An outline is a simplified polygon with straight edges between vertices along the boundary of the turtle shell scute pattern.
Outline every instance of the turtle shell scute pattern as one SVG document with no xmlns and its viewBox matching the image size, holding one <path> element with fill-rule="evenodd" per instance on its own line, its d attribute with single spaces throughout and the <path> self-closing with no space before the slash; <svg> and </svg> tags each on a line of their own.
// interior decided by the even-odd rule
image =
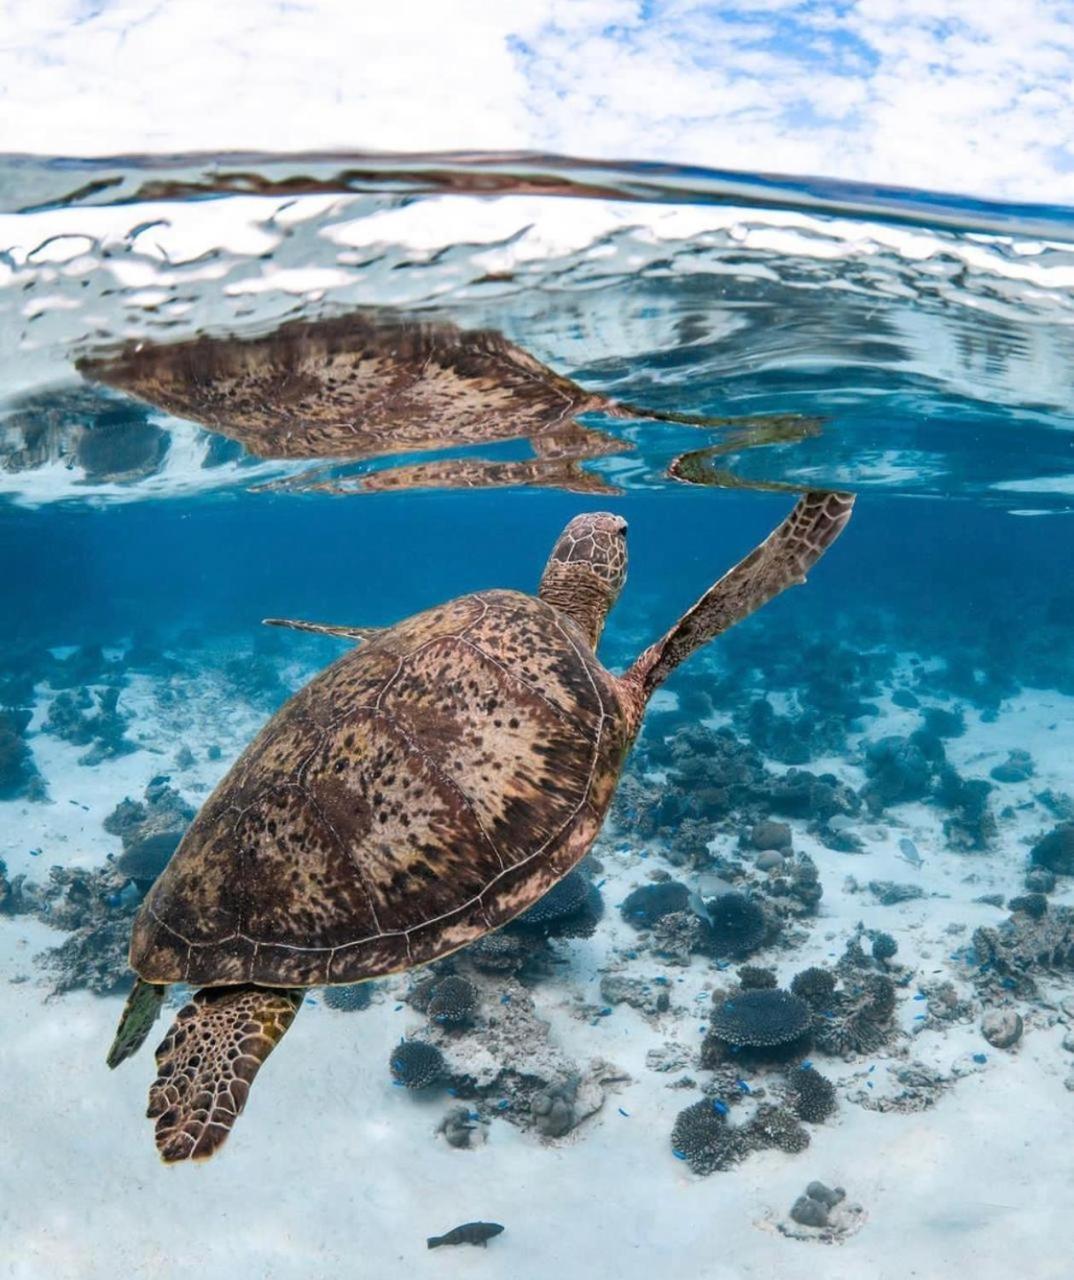
<svg viewBox="0 0 1074 1280">
<path fill-rule="evenodd" d="M 577 628 L 544 601 L 512 592 L 485 592 L 418 614 L 334 663 L 291 699 L 253 741 L 207 802 L 136 918 L 131 956 L 135 969 L 149 980 L 301 986 L 347 983 L 410 967 L 449 953 L 509 921 L 541 897 L 586 852 L 607 810 L 629 739 L 615 682 L 600 666 Z"/>
</svg>

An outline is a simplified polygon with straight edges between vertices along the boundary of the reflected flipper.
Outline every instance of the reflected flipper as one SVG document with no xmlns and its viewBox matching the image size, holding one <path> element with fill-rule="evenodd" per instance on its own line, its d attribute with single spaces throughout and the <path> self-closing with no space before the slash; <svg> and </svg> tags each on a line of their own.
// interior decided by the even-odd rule
<svg viewBox="0 0 1074 1280">
<path fill-rule="evenodd" d="M 752 417 L 726 423 L 733 429 L 727 437 L 715 445 L 681 454 L 672 460 L 667 471 L 669 478 L 692 484 L 726 488 L 740 488 L 759 491 L 800 492 L 800 486 L 780 481 L 767 481 L 743 479 L 728 469 L 716 466 L 715 460 L 726 455 L 771 445 L 795 443 L 820 436 L 824 419 L 791 414 Z"/>
<path fill-rule="evenodd" d="M 261 1066 L 292 1023 L 303 998 L 303 991 L 238 986 L 203 989 L 182 1009 L 156 1053 L 158 1076 L 150 1090 L 147 1117 L 156 1120 L 156 1145 L 165 1163 L 208 1158 L 222 1145 L 245 1104 L 251 1086 Z"/>
<path fill-rule="evenodd" d="M 267 618 L 262 620 L 263 625 L 285 628 L 348 639 L 358 643 L 368 641 L 387 629 L 382 627 L 369 627 L 337 625 L 301 620 L 277 618 Z"/>
</svg>

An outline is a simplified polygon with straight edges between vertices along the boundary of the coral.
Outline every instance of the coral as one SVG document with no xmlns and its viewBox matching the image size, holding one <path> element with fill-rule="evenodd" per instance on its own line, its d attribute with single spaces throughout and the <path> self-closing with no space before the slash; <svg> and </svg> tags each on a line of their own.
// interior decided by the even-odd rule
<svg viewBox="0 0 1074 1280">
<path fill-rule="evenodd" d="M 577 1095 L 578 1080 L 574 1079 L 548 1086 L 535 1094 L 531 1101 L 530 1108 L 537 1131 L 544 1137 L 555 1138 L 563 1137 L 575 1127 L 578 1121 L 574 1103 Z"/>
<path fill-rule="evenodd" d="M 992 768 L 989 775 L 995 781 L 1006 784 L 1024 782 L 1033 776 L 1035 769 L 1032 757 L 1026 750 L 1012 749 L 1009 753 L 1008 758 L 1005 762 Z"/>
<path fill-rule="evenodd" d="M 992 1046 L 1003 1049 L 1012 1048 L 1021 1038 L 1024 1029 L 1022 1017 L 1013 1009 L 991 1009 L 984 1014 L 981 1025 L 982 1035 Z"/>
<path fill-rule="evenodd" d="M 45 732 L 78 745 L 85 745 L 91 741 L 92 733 L 87 719 L 83 714 L 83 709 L 93 705 L 87 690 L 82 690 L 77 695 L 69 691 L 61 692 L 50 704 L 42 728 Z"/>
<path fill-rule="evenodd" d="M 474 984 L 464 977 L 453 975 L 444 978 L 436 983 L 431 993 L 427 1008 L 429 1019 L 443 1027 L 458 1028 L 467 1026 L 473 1019 L 477 1006 L 477 990 Z"/>
<path fill-rule="evenodd" d="M 31 909 L 33 902 L 27 899 L 24 893 L 24 887 L 26 883 L 26 877 L 22 875 L 9 879 L 7 864 L 0 858 L 0 914 L 9 915 L 15 915 Z"/>
<path fill-rule="evenodd" d="M 486 1136 L 486 1128 L 477 1112 L 471 1110 L 468 1106 L 463 1105 L 451 1109 L 445 1115 L 436 1131 L 442 1134 L 449 1145 L 457 1149 L 471 1149 L 484 1141 Z"/>
<path fill-rule="evenodd" d="M 1074 822 L 1063 822 L 1036 842 L 1031 851 L 1030 858 L 1034 865 L 1048 870 L 1057 875 L 1074 875 Z"/>
<path fill-rule="evenodd" d="M 1057 878 L 1054 872 L 1042 867 L 1030 867 L 1026 872 L 1023 883 L 1027 891 L 1032 893 L 1045 894 L 1053 892 L 1057 885 Z"/>
<path fill-rule="evenodd" d="M 1036 977 L 1049 970 L 1070 972 L 1074 967 L 1074 908 L 1056 904 L 1038 919 L 1021 911 L 996 928 L 980 927 L 973 934 L 973 950 L 978 965 L 977 976 L 979 983 L 986 986 L 997 980 L 1002 987 L 1028 997 L 1036 994 Z"/>
<path fill-rule="evenodd" d="M 763 794 L 767 797 L 771 811 L 792 817 L 808 818 L 821 823 L 829 821 L 833 816 L 857 814 L 861 807 L 861 801 L 856 792 L 830 774 L 816 775 L 808 771 L 791 768 L 781 776 L 770 776 L 764 784 Z"/>
<path fill-rule="evenodd" d="M 718 958 L 744 958 L 764 944 L 767 932 L 767 921 L 763 910 L 755 901 L 743 894 L 731 891 L 705 902 L 709 929 L 703 932 L 708 952 Z"/>
<path fill-rule="evenodd" d="M 816 1228 L 825 1228 L 828 1224 L 828 1206 L 804 1194 L 796 1200 L 790 1211 L 790 1218 L 800 1225 Z"/>
<path fill-rule="evenodd" d="M 889 934 L 882 932 L 875 932 L 872 937 L 871 946 L 872 957 L 879 962 L 885 962 L 891 959 L 897 954 L 898 948 L 897 941 Z"/>
<path fill-rule="evenodd" d="M 845 730 L 837 717 L 809 715 L 797 717 L 777 714 L 767 698 L 755 699 L 744 711 L 735 711 L 734 724 L 757 749 L 770 758 L 785 764 L 803 764 L 815 755 L 841 750 L 845 745 Z"/>
<path fill-rule="evenodd" d="M 365 1010 L 370 1004 L 372 999 L 373 985 L 370 981 L 329 987 L 324 990 L 324 1004 L 334 1010 L 347 1012 Z"/>
<path fill-rule="evenodd" d="M 745 990 L 749 989 L 753 990 L 770 989 L 777 988 L 778 982 L 775 971 L 767 968 L 748 965 L 738 968 L 737 974 L 741 987 Z"/>
<path fill-rule="evenodd" d="M 104 821 L 105 830 L 120 836 L 124 850 L 116 861 L 117 870 L 140 885 L 148 887 L 164 869 L 196 813 L 170 785 L 168 775 L 157 775 L 147 785 L 144 795 L 144 803 L 136 803 L 126 797 Z"/>
<path fill-rule="evenodd" d="M 721 1104 L 718 1099 L 705 1098 L 681 1110 L 674 1123 L 671 1135 L 671 1145 L 673 1153 L 688 1164 L 694 1173 L 704 1175 L 728 1168 L 745 1154 L 738 1130 L 728 1124 L 726 1118 L 726 1104 Z"/>
<path fill-rule="evenodd" d="M 58 947 L 50 948 L 35 958 L 43 967 L 55 975 L 54 991 L 61 992 L 83 987 L 102 995 L 123 989 L 131 981 L 128 960 L 131 920 L 141 898 L 137 891 L 124 889 L 124 881 L 111 863 L 93 869 L 53 866 L 42 886 L 18 886 L 23 905 L 55 928 L 68 931 L 71 935 Z"/>
<path fill-rule="evenodd" d="M 611 1006 L 624 1003 L 637 1009 L 648 1017 L 654 1017 L 670 1009 L 670 996 L 666 981 L 650 981 L 615 973 L 605 973 L 601 979 L 600 987 L 601 999 Z"/>
<path fill-rule="evenodd" d="M 131 982 L 128 955 L 130 940 L 130 920 L 128 916 L 117 915 L 75 930 L 60 946 L 48 950 L 37 957 L 44 968 L 55 975 L 54 992 L 60 994 L 77 989 L 87 989 L 99 995 L 107 995 L 124 990 Z"/>
<path fill-rule="evenodd" d="M 869 780 L 861 792 L 871 812 L 880 815 L 889 804 L 925 798 L 932 778 L 931 765 L 920 747 L 906 738 L 890 735 L 867 746 L 864 763 L 865 771 Z"/>
<path fill-rule="evenodd" d="M 694 818 L 684 818 L 667 842 L 666 855 L 668 862 L 674 866 L 693 868 L 706 868 L 711 862 L 712 856 L 708 847 L 715 834 L 715 826 L 710 822 Z"/>
<path fill-rule="evenodd" d="M 809 1004 L 787 991 L 778 988 L 745 991 L 715 1001 L 706 1041 L 711 1042 L 705 1055 L 711 1062 L 719 1045 L 732 1052 L 746 1049 L 764 1058 L 783 1058 L 803 1052 L 808 1043 L 812 1018 Z"/>
<path fill-rule="evenodd" d="M 899 904 L 903 902 L 919 899 L 925 896 L 925 891 L 919 885 L 887 881 L 869 881 L 868 886 L 869 890 L 876 896 L 881 905 L 890 906 Z"/>
<path fill-rule="evenodd" d="M 551 1040 L 549 1024 L 537 1016 L 531 993 L 516 980 L 476 978 L 484 1015 L 479 1026 L 450 1031 L 430 1022 L 426 1036 L 443 1054 L 448 1083 L 459 1098 L 486 1098 L 503 1119 L 525 1128 L 539 1127 L 533 1104 L 542 1093 L 572 1101 L 574 1127 L 602 1106 L 608 1086 L 624 1076 L 599 1058 L 583 1069 Z M 561 1105 L 552 1108 L 562 1118 Z M 543 1113 L 544 1102 L 538 1104 L 538 1112 Z M 543 1121 L 544 1128 L 557 1120 Z"/>
<path fill-rule="evenodd" d="M 653 926 L 651 947 L 653 954 L 660 957 L 670 964 L 688 967 L 692 952 L 705 950 L 707 926 L 693 910 L 674 912 L 660 917 Z"/>
<path fill-rule="evenodd" d="M 966 731 L 965 719 L 961 711 L 953 711 L 938 707 L 927 707 L 923 713 L 923 730 L 939 738 L 961 737 Z"/>
<path fill-rule="evenodd" d="M 942 806 L 952 811 L 952 816 L 944 822 L 944 831 L 949 846 L 954 849 L 968 851 L 981 851 L 987 849 L 996 832 L 995 820 L 988 807 L 987 801 L 993 785 L 981 779 L 963 779 L 952 766 L 945 766 L 940 772 L 934 790 L 935 800 Z"/>
<path fill-rule="evenodd" d="M 639 929 L 649 928 L 664 915 L 686 911 L 690 896 L 687 886 L 674 880 L 669 880 L 640 886 L 629 893 L 620 908 L 626 922 Z"/>
<path fill-rule="evenodd" d="M 790 1154 L 800 1153 L 810 1146 L 810 1134 L 802 1127 L 793 1111 L 770 1103 L 762 1103 L 744 1127 L 744 1137 L 754 1149 L 775 1148 Z"/>
<path fill-rule="evenodd" d="M 833 1113 L 836 1107 L 836 1093 L 832 1082 L 809 1065 L 802 1065 L 791 1071 L 787 1080 L 790 1103 L 799 1118 L 812 1123 L 821 1123 Z"/>
<path fill-rule="evenodd" d="M 11 708 L 0 709 L 0 799 L 9 799 L 35 791 L 35 798 L 43 798 L 44 784 L 34 762 L 32 751 L 23 737 L 29 722 L 29 713 Z"/>
<path fill-rule="evenodd" d="M 435 1045 L 419 1040 L 413 1039 L 403 1041 L 394 1048 L 389 1059 L 390 1071 L 396 1083 L 410 1089 L 422 1089 L 429 1088 L 443 1079 L 446 1067 L 442 1053 Z"/>
<path fill-rule="evenodd" d="M 800 972 L 792 979 L 790 986 L 791 993 L 806 1001 L 814 1010 L 821 1010 L 827 1007 L 833 999 L 836 986 L 836 978 L 831 972 L 815 965 Z"/>
<path fill-rule="evenodd" d="M 813 915 L 824 893 L 816 864 L 807 854 L 801 854 L 789 862 L 785 863 L 779 874 L 772 875 L 766 884 L 761 885 L 762 891 L 783 914 L 798 915 Z"/>
<path fill-rule="evenodd" d="M 126 720 L 118 710 L 119 687 L 109 686 L 96 691 L 96 712 L 90 715 L 84 713 L 93 708 L 93 700 L 88 689 L 82 688 L 76 693 L 69 690 L 60 693 L 50 705 L 43 727 L 44 731 L 76 745 L 90 745 L 90 749 L 79 760 L 79 764 L 92 765 L 133 752 L 139 748 L 125 737 Z"/>
<path fill-rule="evenodd" d="M 1022 912 L 1035 919 L 1040 919 L 1048 909 L 1048 900 L 1044 893 L 1029 893 L 1011 898 L 1008 904 L 1010 912 Z"/>
<path fill-rule="evenodd" d="M 504 974 L 518 974 L 532 964 L 544 946 L 543 940 L 538 937 L 521 933 L 512 934 L 499 931 L 477 939 L 459 954 L 481 972 Z"/>
<path fill-rule="evenodd" d="M 603 902 L 599 891 L 582 871 L 575 869 L 569 872 L 529 909 L 513 921 L 510 928 L 530 930 L 548 937 L 587 937 L 592 935 L 603 912 Z"/>
<path fill-rule="evenodd" d="M 878 974 L 865 974 L 836 993 L 827 1009 L 818 1012 L 814 1018 L 813 1027 L 814 1044 L 821 1052 L 845 1058 L 860 1054 L 874 1052 L 887 1042 L 894 1030 L 892 1022 L 896 1001 L 895 987 L 888 977 Z"/>
</svg>

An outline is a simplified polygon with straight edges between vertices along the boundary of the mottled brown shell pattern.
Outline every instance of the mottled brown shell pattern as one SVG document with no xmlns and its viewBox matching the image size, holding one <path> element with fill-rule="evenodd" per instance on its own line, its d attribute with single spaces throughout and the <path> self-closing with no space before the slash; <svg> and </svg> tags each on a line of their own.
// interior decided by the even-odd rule
<svg viewBox="0 0 1074 1280">
<path fill-rule="evenodd" d="M 533 903 L 583 855 L 597 833 L 617 782 L 630 737 L 616 683 L 598 662 L 575 623 L 539 599 L 506 590 L 467 596 L 411 618 L 335 662 L 289 701 L 250 745 L 206 803 L 135 919 L 131 964 L 147 980 L 215 985 L 251 982 L 278 987 L 347 983 L 431 961 L 502 925 Z"/>
<path fill-rule="evenodd" d="M 445 321 L 400 318 L 376 312 L 357 312 L 344 317 L 288 323 L 264 337 L 250 339 L 202 337 L 178 344 L 133 346 L 115 355 L 80 361 L 83 374 L 239 441 L 254 455 L 267 458 L 367 458 L 408 449 L 428 449 L 556 433 L 571 427 L 576 414 L 606 406 L 606 402 L 558 374 L 495 331 L 464 331 Z"/>
</svg>

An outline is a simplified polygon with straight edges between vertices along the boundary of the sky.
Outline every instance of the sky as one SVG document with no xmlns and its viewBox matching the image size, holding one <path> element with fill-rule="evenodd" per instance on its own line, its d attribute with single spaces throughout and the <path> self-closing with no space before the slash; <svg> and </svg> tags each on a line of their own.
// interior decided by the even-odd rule
<svg viewBox="0 0 1074 1280">
<path fill-rule="evenodd" d="M 753 0 L 745 5 L 668 0 L 402 0 L 389 4 L 322 0 L 0 0 L 0 150 L 91 156 L 133 151 L 371 149 L 381 150 L 528 149 L 611 159 L 646 159 L 749 171 L 835 177 L 992 197 L 1074 205 L 1074 0 Z"/>
</svg>

